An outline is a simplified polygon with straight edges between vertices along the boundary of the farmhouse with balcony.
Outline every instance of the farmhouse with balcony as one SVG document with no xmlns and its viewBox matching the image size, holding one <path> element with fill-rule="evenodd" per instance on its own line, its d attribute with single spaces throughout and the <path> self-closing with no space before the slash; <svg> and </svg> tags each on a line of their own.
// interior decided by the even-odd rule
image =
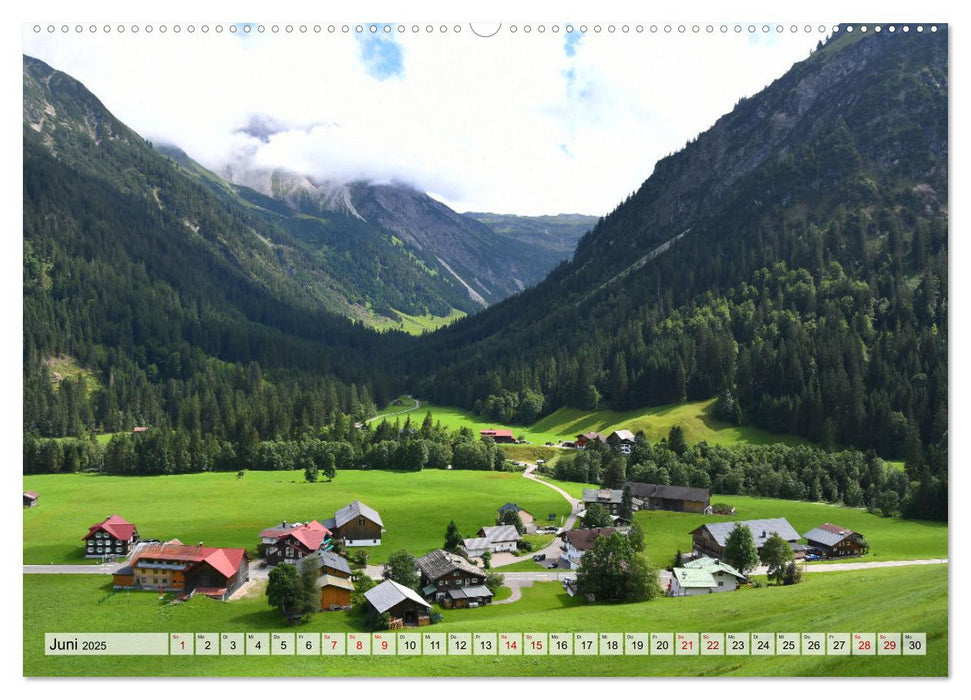
<svg viewBox="0 0 971 700">
<path fill-rule="evenodd" d="M 609 512 L 611 516 L 619 516 L 623 497 L 623 491 L 619 489 L 584 489 L 582 498 L 585 510 L 594 504 L 598 504 L 602 506 Z"/>
<path fill-rule="evenodd" d="M 705 523 L 689 533 L 693 536 L 694 549 L 701 553 L 719 559 L 723 558 L 725 545 L 729 535 L 737 523 L 750 529 L 756 548 L 761 549 L 767 540 L 773 533 L 777 533 L 790 544 L 794 554 L 797 558 L 804 556 L 806 547 L 798 543 L 800 536 L 785 518 L 773 518 L 767 519 Z"/>
<path fill-rule="evenodd" d="M 120 557 L 127 557 L 133 546 L 139 539 L 139 535 L 135 526 L 117 514 L 108 517 L 103 521 L 90 526 L 88 533 L 82 539 L 85 543 L 85 558 L 102 558 L 111 556 Z"/>
<path fill-rule="evenodd" d="M 333 533 L 333 538 L 342 540 L 345 547 L 364 546 L 377 546 L 381 544 L 381 535 L 384 530 L 383 523 L 379 514 L 376 510 L 356 500 L 337 511 L 334 518 L 323 521 L 323 526 Z"/>
<path fill-rule="evenodd" d="M 164 543 L 144 545 L 138 549 L 131 562 L 114 574 L 114 588 L 153 590 L 176 593 L 186 596 L 200 594 L 219 600 L 227 600 L 248 578 L 248 556 L 243 548 L 215 548 L 183 545 L 177 538 Z"/>
<path fill-rule="evenodd" d="M 416 562 L 420 572 L 422 585 L 421 592 L 424 597 L 439 603 L 446 608 L 456 608 L 475 607 L 491 603 L 493 594 L 485 585 L 486 573 L 460 556 L 438 549 L 418 558 Z"/>
<path fill-rule="evenodd" d="M 635 435 L 629 430 L 619 430 L 611 433 L 606 439 L 606 443 L 616 450 L 625 455 L 630 455 L 633 449 L 635 442 Z"/>
<path fill-rule="evenodd" d="M 485 438 L 491 438 L 495 443 L 508 444 L 515 443 L 516 441 L 511 430 L 505 429 L 484 429 L 480 431 L 480 437 Z"/>
<path fill-rule="evenodd" d="M 826 523 L 807 532 L 804 537 L 807 541 L 808 551 L 826 557 L 860 556 L 868 552 L 869 546 L 862 534 L 830 523 Z"/>
<path fill-rule="evenodd" d="M 575 449 L 585 449 L 591 443 L 597 441 L 604 443 L 606 443 L 606 436 L 598 432 L 587 432 L 589 433 L 578 434 L 574 442 Z"/>
<path fill-rule="evenodd" d="M 307 556 L 322 551 L 332 545 L 331 531 L 315 520 L 307 523 L 282 521 L 280 525 L 263 530 L 260 534 L 260 550 L 268 565 L 276 565 L 282 563 L 295 564 Z"/>
</svg>

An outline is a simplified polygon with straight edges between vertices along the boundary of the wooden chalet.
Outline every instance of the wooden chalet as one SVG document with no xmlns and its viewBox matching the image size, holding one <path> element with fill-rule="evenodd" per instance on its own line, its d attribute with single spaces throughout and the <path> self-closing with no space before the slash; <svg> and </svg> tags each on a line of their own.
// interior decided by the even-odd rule
<svg viewBox="0 0 971 700">
<path fill-rule="evenodd" d="M 144 545 L 138 550 L 129 564 L 114 574 L 114 589 L 136 589 L 175 593 L 186 596 L 200 594 L 219 600 L 226 600 L 243 584 L 248 580 L 248 557 L 245 550 L 240 548 L 214 548 L 201 546 L 186 546 L 176 539 L 165 543 Z"/>
<path fill-rule="evenodd" d="M 335 553 L 330 551 L 325 551 L 318 555 L 321 573 L 347 579 L 351 578 L 352 572 L 347 560 Z"/>
<path fill-rule="evenodd" d="M 604 507 L 613 516 L 619 516 L 623 497 L 623 491 L 619 489 L 583 489 L 583 499 L 585 509 L 594 504 L 598 504 Z"/>
<path fill-rule="evenodd" d="M 38 503 L 39 498 L 39 494 L 33 491 L 24 491 L 23 494 L 23 507 L 28 508 L 36 506 Z"/>
<path fill-rule="evenodd" d="M 630 455 L 635 444 L 635 435 L 629 430 L 616 430 L 606 437 L 606 443 L 616 450 L 625 455 Z"/>
<path fill-rule="evenodd" d="M 381 538 L 383 530 L 383 523 L 378 512 L 360 501 L 355 501 L 337 511 L 334 518 L 324 521 L 323 526 L 333 533 L 333 538 L 342 540 L 345 547 L 362 546 L 377 546 L 381 544 Z"/>
<path fill-rule="evenodd" d="M 300 522 L 290 523 L 283 521 L 280 525 L 263 530 L 260 534 L 260 550 L 268 565 L 277 565 L 281 563 L 295 564 L 307 556 L 323 551 L 332 545 L 331 531 L 317 521 L 312 521 L 305 524 Z"/>
<path fill-rule="evenodd" d="M 729 535 L 737 523 L 743 526 L 748 527 L 752 534 L 755 545 L 759 550 L 773 533 L 778 534 L 789 543 L 796 557 L 802 557 L 805 553 L 805 547 L 798 543 L 800 536 L 785 518 L 766 519 L 707 523 L 690 532 L 693 538 L 694 549 L 713 558 L 721 559 L 724 555 L 724 548 Z"/>
<path fill-rule="evenodd" d="M 393 629 L 405 626 L 422 626 L 430 624 L 430 604 L 423 599 L 417 592 L 392 580 L 386 580 L 364 593 L 370 606 L 379 614 L 387 613 L 390 618 L 389 628 Z"/>
<path fill-rule="evenodd" d="M 606 436 L 598 432 L 587 432 L 589 433 L 578 434 L 574 442 L 575 449 L 585 449 L 591 442 L 598 441 L 605 443 L 607 441 Z"/>
<path fill-rule="evenodd" d="M 825 557 L 861 556 L 868 552 L 869 546 L 862 534 L 830 523 L 826 523 L 809 531 L 803 536 L 807 541 L 807 548 L 809 552 Z"/>
<path fill-rule="evenodd" d="M 639 482 L 629 482 L 625 485 L 630 488 L 631 495 L 637 508 L 643 510 L 660 510 L 706 514 L 711 512 L 709 489 L 680 486 L 675 486 L 643 483 Z"/>
<path fill-rule="evenodd" d="M 446 608 L 457 608 L 476 607 L 492 603 L 493 594 L 485 585 L 486 573 L 460 556 L 441 550 L 435 550 L 416 560 L 421 576 L 422 587 L 420 592 L 425 598 L 439 603 Z"/>
<path fill-rule="evenodd" d="M 511 430 L 503 429 L 484 429 L 480 431 L 480 438 L 491 438 L 494 442 L 510 444 L 517 442 Z"/>
<path fill-rule="evenodd" d="M 90 526 L 88 533 L 81 538 L 85 543 L 85 558 L 127 557 L 131 551 L 133 546 L 139 539 L 139 535 L 135 526 L 120 516 L 116 514 L 108 517 L 103 521 Z"/>
</svg>

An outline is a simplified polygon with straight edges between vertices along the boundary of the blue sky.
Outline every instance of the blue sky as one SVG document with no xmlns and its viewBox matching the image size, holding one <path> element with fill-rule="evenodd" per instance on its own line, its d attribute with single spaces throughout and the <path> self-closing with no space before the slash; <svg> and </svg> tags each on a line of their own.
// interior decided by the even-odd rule
<svg viewBox="0 0 971 700">
<path fill-rule="evenodd" d="M 404 71 L 404 58 L 402 47 L 395 40 L 392 35 L 386 35 L 377 32 L 373 33 L 368 32 L 356 35 L 360 50 L 360 59 L 369 75 L 378 80 L 385 80 L 390 78 L 403 76 Z"/>
</svg>

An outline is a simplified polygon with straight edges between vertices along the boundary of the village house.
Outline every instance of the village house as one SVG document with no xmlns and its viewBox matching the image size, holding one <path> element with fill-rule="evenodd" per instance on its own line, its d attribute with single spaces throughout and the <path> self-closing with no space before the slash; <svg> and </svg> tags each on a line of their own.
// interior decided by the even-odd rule
<svg viewBox="0 0 971 700">
<path fill-rule="evenodd" d="M 595 441 L 606 443 L 606 437 L 598 432 L 587 432 L 589 433 L 578 434 L 574 442 L 575 449 L 586 449 L 587 445 Z"/>
<path fill-rule="evenodd" d="M 724 562 L 708 557 L 702 557 L 685 564 L 683 567 L 675 567 L 671 570 L 673 575 L 669 586 L 668 595 L 675 596 L 687 596 L 736 590 L 747 579 L 743 574 Z"/>
<path fill-rule="evenodd" d="M 497 443 L 504 444 L 515 443 L 516 441 L 511 430 L 505 429 L 484 429 L 480 431 L 480 437 L 485 438 L 490 438 Z"/>
<path fill-rule="evenodd" d="M 710 493 L 708 489 L 691 487 L 663 485 L 634 482 L 628 482 L 635 508 L 642 510 L 660 510 L 706 514 L 711 513 L 710 498 Z"/>
<path fill-rule="evenodd" d="M 390 618 L 389 629 L 395 629 L 404 626 L 422 626 L 430 624 L 430 605 L 416 592 L 392 580 L 386 580 L 364 593 L 365 597 L 372 608 L 379 614 L 387 613 Z"/>
<path fill-rule="evenodd" d="M 328 611 L 347 609 L 351 606 L 351 595 L 354 590 L 354 585 L 351 579 L 352 572 L 348 563 L 344 558 L 331 551 L 324 551 L 317 554 L 321 576 L 317 580 L 316 584 L 321 590 L 320 606 L 321 610 Z"/>
<path fill-rule="evenodd" d="M 602 528 L 584 528 L 565 531 L 558 536 L 564 541 L 561 547 L 561 566 L 575 570 L 579 568 L 583 554 L 591 549 L 596 539 L 602 536 L 607 536 L 615 532 L 619 532 L 618 528 L 608 527 Z"/>
<path fill-rule="evenodd" d="M 481 557 L 487 550 L 493 553 L 504 552 L 515 552 L 518 546 L 518 542 L 522 539 L 514 525 L 501 525 L 480 528 L 475 538 L 468 538 L 463 541 L 462 549 L 469 558 Z"/>
<path fill-rule="evenodd" d="M 790 544 L 796 558 L 804 556 L 806 548 L 798 543 L 800 536 L 785 518 L 768 519 L 706 523 L 692 531 L 694 549 L 701 553 L 720 559 L 724 557 L 724 549 L 728 536 L 737 523 L 748 527 L 752 534 L 756 548 L 760 549 L 773 533 L 777 533 Z"/>
<path fill-rule="evenodd" d="M 629 430 L 619 430 L 611 433 L 606 439 L 606 443 L 616 450 L 625 455 L 630 455 L 635 444 L 635 435 Z"/>
<path fill-rule="evenodd" d="M 438 549 L 418 558 L 416 562 L 420 572 L 422 585 L 421 593 L 426 598 L 439 603 L 446 608 L 457 608 L 476 607 L 492 603 L 493 594 L 485 585 L 486 573 L 460 556 Z"/>
<path fill-rule="evenodd" d="M 23 494 L 23 507 L 27 508 L 36 506 L 38 504 L 39 494 L 33 491 L 24 491 Z"/>
<path fill-rule="evenodd" d="M 263 530 L 260 534 L 260 550 L 268 565 L 276 565 L 282 563 L 294 564 L 307 556 L 321 551 L 332 546 L 331 531 L 315 520 L 305 524 L 298 522 L 290 523 L 283 521 L 280 525 Z"/>
<path fill-rule="evenodd" d="M 334 518 L 324 521 L 323 526 L 331 532 L 334 538 L 342 540 L 345 547 L 366 546 L 377 546 L 381 544 L 381 537 L 383 530 L 383 523 L 378 512 L 365 504 L 356 500 L 337 511 Z"/>
<path fill-rule="evenodd" d="M 500 516 L 508 512 L 514 512 L 518 513 L 520 520 L 523 524 L 526 534 L 533 534 L 536 529 L 534 516 L 528 511 L 520 507 L 514 503 L 506 503 L 497 510 Z"/>
<path fill-rule="evenodd" d="M 804 537 L 807 541 L 807 550 L 811 553 L 826 557 L 860 556 L 868 552 L 869 546 L 862 534 L 830 523 L 826 523 L 807 532 Z"/>
<path fill-rule="evenodd" d="M 200 594 L 219 600 L 226 600 L 242 585 L 248 581 L 248 557 L 244 548 L 215 548 L 183 545 L 177 538 L 164 543 L 145 545 L 139 548 L 129 564 L 115 573 L 113 585 L 115 589 L 137 589 L 176 593 L 186 596 Z"/>
<path fill-rule="evenodd" d="M 90 526 L 88 533 L 81 538 L 85 543 L 85 558 L 127 557 L 133 546 L 139 539 L 139 535 L 135 526 L 120 516 L 116 514 L 108 517 L 103 521 Z"/>
<path fill-rule="evenodd" d="M 619 516 L 623 497 L 623 491 L 618 489 L 584 489 L 583 494 L 584 510 L 594 504 L 598 504 L 602 506 L 613 516 Z"/>
</svg>

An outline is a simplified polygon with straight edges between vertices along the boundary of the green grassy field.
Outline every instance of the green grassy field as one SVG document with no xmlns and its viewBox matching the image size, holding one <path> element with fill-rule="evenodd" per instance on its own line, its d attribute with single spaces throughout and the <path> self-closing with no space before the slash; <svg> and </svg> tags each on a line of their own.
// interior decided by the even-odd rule
<svg viewBox="0 0 971 700">
<path fill-rule="evenodd" d="M 937 558 L 948 558 L 948 531 L 946 523 L 885 518 L 868 513 L 865 509 L 841 507 L 827 504 L 740 496 L 712 496 L 712 502 L 725 502 L 737 508 L 734 516 L 703 515 L 660 511 L 638 511 L 634 518 L 644 527 L 648 556 L 662 567 L 669 566 L 677 550 L 690 551 L 692 546 L 691 530 L 707 522 L 785 517 L 800 534 L 826 522 L 837 524 L 862 533 L 870 544 L 870 552 L 859 561 L 884 561 Z"/>
<path fill-rule="evenodd" d="M 442 545 L 448 520 L 455 519 L 462 533 L 471 537 L 481 526 L 494 524 L 498 507 L 511 500 L 534 513 L 566 515 L 570 509 L 566 501 L 552 490 L 512 473 L 428 470 L 420 472 L 343 471 L 330 483 L 307 484 L 299 472 L 249 472 L 239 481 L 232 472 L 154 477 L 120 477 L 77 474 L 24 476 L 24 487 L 41 493 L 40 506 L 23 511 L 25 564 L 82 563 L 81 539 L 89 526 L 116 512 L 135 524 L 143 537 L 176 538 L 188 543 L 202 541 L 211 546 L 256 548 L 259 531 L 283 520 L 296 521 L 331 518 L 336 510 L 357 498 L 380 511 L 386 530 L 380 547 L 367 548 L 373 562 L 383 561 L 389 552 L 405 547 L 417 556 Z"/>
<path fill-rule="evenodd" d="M 258 597 L 223 604 L 199 597 L 180 605 L 162 605 L 153 593 L 111 593 L 104 576 L 35 575 L 24 578 L 24 676 L 513 676 L 946 676 L 948 669 L 947 567 L 943 566 L 916 567 L 808 575 L 799 586 L 741 590 L 733 593 L 612 605 L 591 605 L 567 596 L 558 584 L 538 584 L 524 590 L 521 602 L 445 613 L 444 623 L 421 631 L 448 632 L 926 632 L 928 655 L 895 657 L 830 656 L 761 657 L 755 656 L 634 657 L 614 656 L 586 657 L 581 664 L 567 657 L 326 657 L 169 657 L 165 659 L 120 657 L 49 657 L 42 654 L 44 632 L 150 632 L 359 631 L 357 619 L 346 613 L 320 613 L 307 625 L 286 629 L 279 614 Z"/>
<path fill-rule="evenodd" d="M 572 440 L 580 433 L 594 431 L 608 433 L 616 429 L 643 430 L 650 440 L 655 441 L 667 436 L 671 428 L 676 425 L 682 426 L 687 442 L 694 443 L 704 440 L 711 444 L 730 445 L 738 443 L 767 444 L 779 442 L 792 445 L 812 444 L 801 437 L 775 434 L 753 427 L 732 425 L 718 420 L 711 416 L 714 399 L 705 401 L 681 403 L 622 412 L 608 410 L 590 411 L 567 408 L 559 409 L 531 426 L 502 425 L 482 418 L 469 411 L 454 407 L 439 406 L 422 401 L 420 408 L 411 412 L 412 421 L 421 421 L 427 411 L 431 411 L 434 419 L 450 429 L 466 426 L 475 431 L 491 428 L 510 428 L 516 437 L 522 437 L 536 445 Z M 384 413 L 397 407 L 390 407 Z"/>
</svg>

